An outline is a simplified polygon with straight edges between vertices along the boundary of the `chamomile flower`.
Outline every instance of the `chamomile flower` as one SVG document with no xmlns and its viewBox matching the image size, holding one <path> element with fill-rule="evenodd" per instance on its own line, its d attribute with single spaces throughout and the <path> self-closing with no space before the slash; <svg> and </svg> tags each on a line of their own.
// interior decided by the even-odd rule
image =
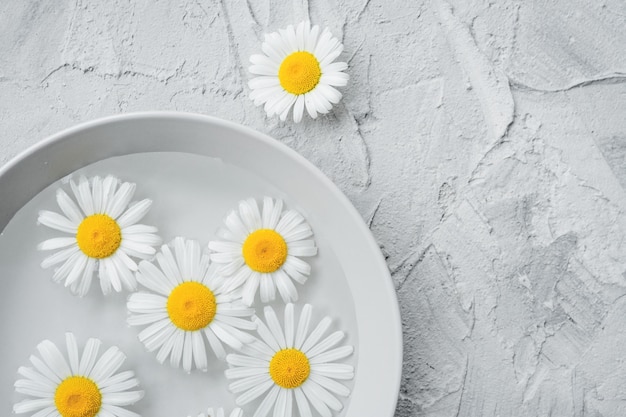
<svg viewBox="0 0 626 417">
<path fill-rule="evenodd" d="M 150 352 L 158 350 L 156 358 L 162 364 L 169 355 L 172 367 L 179 367 L 182 359 L 182 366 L 187 372 L 191 371 L 193 362 L 197 369 L 206 370 L 208 365 L 204 339 L 205 337 L 214 353 L 219 359 L 223 359 L 226 355 L 222 342 L 235 349 L 241 349 L 244 343 L 252 342 L 253 336 L 240 330 L 254 330 L 257 326 L 248 319 L 255 311 L 245 306 L 237 299 L 241 296 L 234 293 L 224 293 L 220 287 L 223 280 L 209 264 L 209 255 L 202 252 L 199 242 L 178 237 L 171 243 L 174 253 L 168 245 L 163 245 L 161 251 L 156 256 L 159 267 L 147 261 L 141 261 L 137 275 L 138 282 L 153 292 L 135 292 L 129 297 L 127 308 L 132 313 L 128 319 L 128 323 L 133 326 L 148 326 L 139 333 L 139 339 Z"/>
<path fill-rule="evenodd" d="M 274 311 L 269 305 L 264 309 L 265 323 L 255 316 L 257 331 L 261 338 L 245 348 L 242 354 L 231 354 L 226 357 L 231 368 L 225 371 L 226 378 L 236 380 L 229 385 L 229 389 L 238 396 L 236 400 L 237 405 L 242 406 L 265 394 L 264 398 L 258 406 L 253 417 L 265 417 L 274 407 L 274 416 L 292 417 L 294 400 L 301 417 L 312 416 L 310 404 L 323 417 L 331 417 L 331 409 L 336 411 L 341 410 L 343 406 L 336 396 L 347 397 L 351 390 L 336 380 L 348 380 L 353 378 L 354 370 L 352 365 L 333 363 L 352 354 L 353 346 L 334 347 L 344 338 L 344 332 L 336 331 L 320 341 L 332 322 L 328 317 L 321 320 L 314 330 L 309 333 L 312 309 L 308 304 L 303 307 L 297 326 L 295 327 L 294 304 L 286 304 L 283 330 Z"/>
<path fill-rule="evenodd" d="M 196 417 L 224 417 L 226 416 L 225 412 L 223 408 L 208 408 L 208 409 L 206 413 L 201 413 Z M 236 408 L 232 410 L 232 411 L 229 415 L 229 417 L 241 417 L 243 416 L 243 412 L 241 408 Z M 189 416 L 187 417 L 191 417 L 193 416 Z"/>
<path fill-rule="evenodd" d="M 39 250 L 56 250 L 56 252 L 42 261 L 42 268 L 48 268 L 59 264 L 52 277 L 55 282 L 65 281 L 65 286 L 70 288 L 71 292 L 83 297 L 90 288 L 93 276 L 97 272 L 103 294 L 108 294 L 113 290 L 119 293 L 123 289 L 131 291 L 136 290 L 136 281 L 133 273 L 137 268 L 137 263 L 132 258 L 148 258 L 156 252 L 154 247 L 162 242 L 156 234 L 158 228 L 137 223 L 146 215 L 152 203 L 148 198 L 128 206 L 136 189 L 135 183 L 121 182 L 113 176 L 108 176 L 103 179 L 97 176 L 89 180 L 82 176 L 77 184 L 70 180 L 71 188 L 78 204 L 71 199 L 63 189 L 58 190 L 56 196 L 57 202 L 64 216 L 55 212 L 44 210 L 39 213 L 38 223 L 70 235 L 46 240 L 38 245 Z"/>
<path fill-rule="evenodd" d="M 257 106 L 263 104 L 268 116 L 279 115 L 281 120 L 285 121 L 289 112 L 293 106 L 293 119 L 296 123 L 300 122 L 305 108 L 313 120 L 320 114 L 326 114 L 331 110 L 332 106 L 340 101 L 342 94 L 335 88 L 347 85 L 349 75 L 343 72 L 348 67 L 346 62 L 333 62 L 343 52 L 343 46 L 337 38 L 333 37 L 327 27 L 320 35 L 320 28 L 316 26 L 311 27 L 310 22 L 302 22 L 295 28 L 291 25 L 274 33 L 266 34 L 262 47 L 263 54 L 255 54 L 250 57 L 251 66 L 248 71 L 258 76 L 248 82 L 252 91 L 250 97 Z"/>
<path fill-rule="evenodd" d="M 283 201 L 264 197 L 262 213 L 254 199 L 240 201 L 238 211 L 232 211 L 224 221 L 225 228 L 218 231 L 218 236 L 225 240 L 209 242 L 209 247 L 213 252 L 210 258 L 217 264 L 222 264 L 218 272 L 226 277 L 225 291 L 233 290 L 243 286 L 242 301 L 249 306 L 253 304 L 256 293 L 259 289 L 261 301 L 265 303 L 274 300 L 277 289 L 285 303 L 297 301 L 298 294 L 292 280 L 304 285 L 310 272 L 310 265 L 299 258 L 316 255 L 317 251 L 314 240 L 310 239 L 313 233 L 303 216 L 294 210 L 283 211 Z"/>
<path fill-rule="evenodd" d="M 144 393 L 140 390 L 128 391 L 136 388 L 139 384 L 132 371 L 117 372 L 127 357 L 116 347 L 111 347 L 98 358 L 101 341 L 93 338 L 88 340 L 82 355 L 79 355 L 76 339 L 72 333 L 66 333 L 67 359 L 53 342 L 45 340 L 37 346 L 41 358 L 34 356 L 29 357 L 33 367 L 20 367 L 17 372 L 25 379 L 20 379 L 15 382 L 15 390 L 32 398 L 16 403 L 13 408 L 14 413 L 33 413 L 32 417 L 139 417 L 139 415 L 122 407 L 134 404 L 142 398 Z"/>
</svg>

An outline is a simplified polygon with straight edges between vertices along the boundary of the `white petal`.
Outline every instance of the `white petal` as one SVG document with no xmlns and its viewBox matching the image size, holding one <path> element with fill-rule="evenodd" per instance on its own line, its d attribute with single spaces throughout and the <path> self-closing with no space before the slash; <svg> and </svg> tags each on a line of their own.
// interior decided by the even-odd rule
<svg viewBox="0 0 626 417">
<path fill-rule="evenodd" d="M 61 237 L 49 239 L 39 244 L 37 247 L 38 250 L 53 250 L 67 247 L 72 245 L 76 245 L 76 237 Z"/>
<path fill-rule="evenodd" d="M 169 318 L 165 318 L 160 321 L 154 323 L 143 329 L 138 335 L 139 341 L 143 343 L 148 351 L 153 351 L 159 348 L 165 341 L 173 326 Z"/>
<path fill-rule="evenodd" d="M 331 362 L 344 358 L 352 354 L 354 350 L 352 346 L 344 346 L 325 352 L 319 355 L 314 358 L 310 358 L 309 362 L 312 365 Z"/>
<path fill-rule="evenodd" d="M 277 73 L 279 66 L 279 62 L 276 62 L 272 60 L 268 57 L 264 55 L 260 54 L 255 54 L 250 57 L 250 62 L 255 65 L 261 65 L 273 68 Z"/>
<path fill-rule="evenodd" d="M 278 72 L 278 69 L 270 66 L 262 65 L 253 65 L 248 68 L 249 72 L 256 75 L 269 76 L 277 76 Z"/>
<path fill-rule="evenodd" d="M 310 23 L 308 22 L 303 21 L 298 24 L 298 25 L 296 29 L 296 34 L 297 50 L 302 52 L 305 48 L 306 35 L 310 29 Z"/>
<path fill-rule="evenodd" d="M 124 406 L 133 404 L 140 400 L 143 396 L 143 391 L 133 391 L 129 392 L 103 393 L 102 398 L 102 402 L 108 406 Z"/>
<path fill-rule="evenodd" d="M 331 74 L 342 74 L 348 77 L 349 78 L 348 74 L 341 72 L 348 68 L 348 64 L 345 62 L 334 62 L 328 64 L 321 68 L 323 73 L 322 78 L 324 75 Z"/>
<path fill-rule="evenodd" d="M 112 416 L 117 417 L 141 417 L 140 415 L 125 408 L 123 408 L 113 405 L 103 404 L 100 413 L 97 417 L 106 417 L 101 413 L 106 412 L 110 412 Z M 141 395 L 139 398 L 143 397 L 143 391 L 140 391 Z"/>
<path fill-rule="evenodd" d="M 207 360 L 206 348 L 205 347 L 201 332 L 195 331 L 197 332 L 191 332 L 192 338 L 193 355 L 194 359 L 195 367 L 198 369 L 205 371 L 208 365 Z"/>
<path fill-rule="evenodd" d="M 342 403 L 334 396 L 327 391 L 327 390 L 311 380 L 307 380 L 302 386 L 302 389 L 310 400 L 313 396 L 324 402 L 327 406 L 336 411 L 340 411 L 343 407 Z"/>
<path fill-rule="evenodd" d="M 121 292 L 122 288 L 122 283 L 116 267 L 115 266 L 111 258 L 104 258 L 99 261 L 99 277 L 101 281 L 101 287 L 104 281 L 103 293 L 107 294 L 104 289 L 108 289 L 108 284 L 117 292 Z"/>
<path fill-rule="evenodd" d="M 184 331 L 177 331 L 174 335 L 174 343 L 172 348 L 172 352 L 170 358 L 170 362 L 171 366 L 176 368 L 179 367 L 180 362 L 183 355 L 184 335 Z"/>
<path fill-rule="evenodd" d="M 324 376 L 313 373 L 309 374 L 311 381 L 315 382 L 322 387 L 338 395 L 345 397 L 349 396 L 350 391 L 347 387 L 340 383 Z"/>
<path fill-rule="evenodd" d="M 215 317 L 215 321 L 221 322 L 239 329 L 252 330 L 256 330 L 256 325 L 254 322 L 236 317 L 224 315 L 220 306 L 218 314 Z"/>
<path fill-rule="evenodd" d="M 222 360 L 226 358 L 226 353 L 222 344 L 210 327 L 204 329 L 205 335 L 215 355 L 218 359 Z"/>
<path fill-rule="evenodd" d="M 38 222 L 44 225 L 53 229 L 72 234 L 76 234 L 77 230 L 77 225 L 73 223 L 67 218 L 57 213 L 45 210 L 39 212 Z"/>
<path fill-rule="evenodd" d="M 253 78 L 248 82 L 248 86 L 252 89 L 265 88 L 271 87 L 280 86 L 280 82 L 277 76 L 260 76 Z"/>
<path fill-rule="evenodd" d="M 160 253 L 155 256 L 166 278 L 175 286 L 183 282 L 182 276 L 173 254 L 170 249 L 167 245 L 163 245 Z"/>
<path fill-rule="evenodd" d="M 13 412 L 18 414 L 27 413 L 42 409 L 50 406 L 54 404 L 53 399 L 45 398 L 46 399 L 25 400 L 18 403 L 14 404 L 13 408 Z"/>
<path fill-rule="evenodd" d="M 318 25 L 316 25 L 312 27 L 312 29 L 306 33 L 305 32 L 306 37 L 305 46 L 305 50 L 308 51 L 314 51 L 317 44 L 317 41 L 320 29 Z"/>
<path fill-rule="evenodd" d="M 138 292 L 130 295 L 127 304 L 128 310 L 135 313 L 165 313 L 166 311 L 167 298 L 160 295 L 150 293 Z"/>
<path fill-rule="evenodd" d="M 190 372 L 192 367 L 193 354 L 192 335 L 191 337 L 192 332 L 187 331 L 184 332 L 185 336 L 183 347 L 183 352 L 182 361 L 183 369 L 188 373 Z"/>
<path fill-rule="evenodd" d="M 311 92 L 304 94 L 305 106 L 307 112 L 312 119 L 316 119 L 317 117 L 317 113 L 316 106 L 312 98 L 311 93 Z"/>
<path fill-rule="evenodd" d="M 322 399 L 318 398 L 315 392 L 310 389 L 310 384 L 305 384 L 300 387 L 302 391 L 306 396 L 310 403 L 318 412 L 322 417 L 331 417 L 331 411 Z"/>
<path fill-rule="evenodd" d="M 94 208 L 92 195 L 90 187 L 87 178 L 81 176 L 77 185 L 70 181 L 70 184 L 80 207 L 87 216 L 94 214 Z"/>
<path fill-rule="evenodd" d="M 331 103 L 336 104 L 341 100 L 342 94 L 337 90 L 334 87 L 321 83 L 317 87 L 317 93 L 318 93 Z"/>
<path fill-rule="evenodd" d="M 281 217 L 284 203 L 281 199 L 277 199 L 274 203 L 274 200 L 269 197 L 264 197 L 263 214 L 263 227 L 267 229 L 275 229 Z"/>
<path fill-rule="evenodd" d="M 38 350 L 43 360 L 50 369 L 56 375 L 62 380 L 71 375 L 71 371 L 65 359 L 55 344 L 48 340 L 43 340 L 37 347 Z"/>
<path fill-rule="evenodd" d="M 243 378 L 229 384 L 228 388 L 231 392 L 236 394 L 250 389 L 266 381 L 270 378 L 268 374 L 262 374 L 260 375 L 256 375 Z"/>
<path fill-rule="evenodd" d="M 253 321 L 257 324 L 257 332 L 261 337 L 266 344 L 275 352 L 281 350 L 281 346 L 265 323 L 264 323 L 257 317 L 253 317 Z"/>
<path fill-rule="evenodd" d="M 132 183 L 125 182 L 121 184 L 121 185 L 114 195 L 109 201 L 107 205 L 106 212 L 108 215 L 114 219 L 117 219 L 124 211 L 130 202 L 135 192 L 136 185 Z"/>
<path fill-rule="evenodd" d="M 269 329 L 281 348 L 282 349 L 287 348 L 283 331 L 279 322 L 276 314 L 270 306 L 266 306 L 264 309 L 264 314 L 266 321 L 266 323 Z"/>
<path fill-rule="evenodd" d="M 94 213 L 102 213 L 103 209 L 103 185 L 102 180 L 99 176 L 95 176 L 92 180 L 92 191 L 93 203 Z"/>
<path fill-rule="evenodd" d="M 321 76 L 320 80 L 320 84 L 324 84 L 326 85 L 338 87 L 342 87 L 347 85 L 349 80 L 349 76 L 347 74 L 339 72 L 332 73 L 326 73 Z"/>
<path fill-rule="evenodd" d="M 71 274 L 74 269 L 80 267 L 81 261 L 86 256 L 81 252 L 75 251 L 65 262 L 61 267 L 57 268 L 54 273 L 52 277 L 54 282 L 60 282 L 70 274 Z"/>
<path fill-rule="evenodd" d="M 28 379 L 44 387 L 44 386 L 52 390 L 55 390 L 57 385 L 56 379 L 52 380 L 46 376 L 32 368 L 22 366 L 18 368 L 18 373 Z"/>
<path fill-rule="evenodd" d="M 138 380 L 134 378 L 134 374 L 133 371 L 123 371 L 108 378 L 98 383 L 99 388 L 103 391 L 111 389 L 109 392 L 115 392 L 112 387 L 118 386 L 121 384 L 125 384 L 126 389 L 121 389 L 118 391 L 122 391 L 138 386 Z"/>
<path fill-rule="evenodd" d="M 260 281 L 260 288 L 259 290 L 261 302 L 266 303 L 274 300 L 276 291 L 272 274 L 264 274 Z"/>
<path fill-rule="evenodd" d="M 180 332 L 180 330 L 174 326 L 170 326 L 167 332 L 167 337 L 165 341 L 157 353 L 156 358 L 159 363 L 163 364 L 165 360 L 170 354 L 174 346 L 176 338 L 176 334 Z"/>
<path fill-rule="evenodd" d="M 319 64 L 322 69 L 332 63 L 335 59 L 339 57 L 343 51 L 343 45 L 338 42 L 340 41 L 336 40 L 337 44 L 336 42 L 331 49 L 324 58 L 320 60 Z"/>
<path fill-rule="evenodd" d="M 310 410 L 309 403 L 301 389 L 301 388 L 294 389 L 294 394 L 298 408 L 300 417 L 312 417 L 311 408 Z"/>
<path fill-rule="evenodd" d="M 73 266 L 67 275 L 65 282 L 65 287 L 69 287 L 73 285 L 79 278 L 82 278 L 84 271 L 88 261 L 88 258 L 85 256 L 77 256 L 77 259 Z"/>
<path fill-rule="evenodd" d="M 257 204 L 256 200 L 252 199 L 247 199 L 249 200 L 244 200 L 239 203 L 239 211 L 242 221 L 246 227 L 248 234 L 262 227 L 261 215 Z"/>
<path fill-rule="evenodd" d="M 267 376 L 267 381 L 264 382 L 255 386 L 240 396 L 236 400 L 236 405 L 242 406 L 252 401 L 260 396 L 268 390 L 274 384 L 272 380 Z"/>
<path fill-rule="evenodd" d="M 285 343 L 287 347 L 294 347 L 295 334 L 294 329 L 295 323 L 294 310 L 294 306 L 291 302 L 285 306 L 284 315 L 284 323 L 285 339 Z"/>
<path fill-rule="evenodd" d="M 222 324 L 215 321 L 209 325 L 211 329 L 220 340 L 234 349 L 238 350 L 242 348 L 242 342 L 232 335 L 228 330 L 231 329 L 230 326 Z"/>
<path fill-rule="evenodd" d="M 339 379 L 346 380 L 354 378 L 354 368 L 350 365 L 344 364 L 330 363 L 325 364 L 317 364 L 311 365 L 311 372 L 323 376 L 334 379 Z"/>
<path fill-rule="evenodd" d="M 165 275 L 158 268 L 148 261 L 142 261 L 139 265 L 139 269 L 136 275 L 136 278 L 139 283 L 153 291 L 168 297 L 171 291 L 177 284 L 176 282 L 170 279 Z"/>
<path fill-rule="evenodd" d="M 254 417 L 263 417 L 267 416 L 274 405 L 276 401 L 278 394 L 281 390 L 280 387 L 275 385 L 271 389 L 257 408 L 253 416 Z"/>
<path fill-rule="evenodd" d="M 33 355 L 31 355 L 29 359 L 35 368 L 37 372 L 38 372 L 44 377 L 55 383 L 55 385 L 61 382 L 62 378 L 58 376 L 52 371 L 48 365 L 44 363 L 41 359 Z"/>
<path fill-rule="evenodd" d="M 123 233 L 125 236 L 137 234 L 153 234 L 158 232 L 158 228 L 153 226 L 146 225 L 140 224 L 134 224 L 124 228 Z"/>
<path fill-rule="evenodd" d="M 260 274 L 253 272 L 244 285 L 242 297 L 242 301 L 245 305 L 250 306 L 254 303 L 254 298 L 260 282 Z"/>
<path fill-rule="evenodd" d="M 323 335 L 329 328 L 332 321 L 329 317 L 324 317 L 317 326 L 312 332 L 306 340 L 302 346 L 301 351 L 305 352 L 309 351 L 320 339 Z"/>
<path fill-rule="evenodd" d="M 132 205 L 117 219 L 117 223 L 122 229 L 137 223 L 139 221 L 146 215 L 150 208 L 152 204 L 152 200 L 148 199 L 145 199 Z"/>
<path fill-rule="evenodd" d="M 306 303 L 301 312 L 300 317 L 298 324 L 297 329 L 295 340 L 295 348 L 302 350 L 302 346 L 308 333 L 308 331 L 310 324 L 312 312 L 312 306 Z"/>
<path fill-rule="evenodd" d="M 252 376 L 263 375 L 261 374 L 267 375 L 268 371 L 265 367 L 238 367 L 236 368 L 232 368 L 225 370 L 225 375 L 227 379 L 237 379 L 244 378 Z"/>
<path fill-rule="evenodd" d="M 68 332 L 66 335 L 66 342 L 68 354 L 69 363 L 72 375 L 77 375 L 79 371 L 79 364 L 80 362 L 78 352 L 78 348 L 76 339 L 73 334 Z"/>
<path fill-rule="evenodd" d="M 344 332 L 340 331 L 336 331 L 320 342 L 307 351 L 304 351 L 308 358 L 314 358 L 318 355 L 325 352 L 329 349 L 337 345 L 345 336 Z"/>
<path fill-rule="evenodd" d="M 99 339 L 91 338 L 87 340 L 81 359 L 79 367 L 79 375 L 89 375 L 91 372 L 96 361 L 100 347 L 102 343 Z"/>
<path fill-rule="evenodd" d="M 294 302 L 298 300 L 298 294 L 296 289 L 292 282 L 287 275 L 283 270 L 277 270 L 273 275 L 275 279 L 277 287 L 282 298 L 283 302 L 287 303 Z"/>
<path fill-rule="evenodd" d="M 238 354 L 230 354 L 226 356 L 226 360 L 230 365 L 235 366 L 250 368 L 261 368 L 267 370 L 269 366 L 269 362 L 255 358 Z"/>
<path fill-rule="evenodd" d="M 85 217 L 76 204 L 63 189 L 58 189 L 56 195 L 57 203 L 65 215 L 74 225 L 78 225 Z"/>
<path fill-rule="evenodd" d="M 160 313 L 146 313 L 128 316 L 127 321 L 128 325 L 133 326 L 143 326 L 158 322 L 168 318 L 168 314 L 165 312 Z"/>
<path fill-rule="evenodd" d="M 118 370 L 125 360 L 126 356 L 117 347 L 113 346 L 106 351 L 104 353 L 96 363 L 88 376 L 93 380 L 98 381 L 102 380 L 111 376 L 114 372 Z"/>
<path fill-rule="evenodd" d="M 304 110 L 305 100 L 304 95 L 299 95 L 296 100 L 294 105 L 293 114 L 293 119 L 295 123 L 299 123 L 302 119 L 303 114 Z"/>
<path fill-rule="evenodd" d="M 73 246 L 75 247 L 68 248 L 57 252 L 44 259 L 41 264 L 41 267 L 45 269 L 49 268 L 49 267 L 65 261 L 80 250 L 77 246 Z"/>
</svg>

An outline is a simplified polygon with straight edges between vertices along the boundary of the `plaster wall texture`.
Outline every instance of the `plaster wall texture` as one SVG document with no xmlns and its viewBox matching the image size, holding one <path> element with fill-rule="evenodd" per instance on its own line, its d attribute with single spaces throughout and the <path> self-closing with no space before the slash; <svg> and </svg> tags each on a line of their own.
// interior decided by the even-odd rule
<svg viewBox="0 0 626 417">
<path fill-rule="evenodd" d="M 0 3 L 0 165 L 50 133 L 96 117 L 139 110 L 180 110 L 213 115 L 249 126 L 277 138 L 313 162 L 339 186 L 362 214 L 387 258 L 400 302 L 405 340 L 404 371 L 396 416 L 621 416 L 626 414 L 626 215 L 626 2 L 620 0 L 583 1 L 379 0 L 63 1 L 4 1 Z M 259 51 L 263 34 L 304 19 L 328 27 L 343 41 L 351 79 L 343 100 L 327 117 L 295 125 L 268 118 L 248 100 L 248 56 Z"/>
</svg>

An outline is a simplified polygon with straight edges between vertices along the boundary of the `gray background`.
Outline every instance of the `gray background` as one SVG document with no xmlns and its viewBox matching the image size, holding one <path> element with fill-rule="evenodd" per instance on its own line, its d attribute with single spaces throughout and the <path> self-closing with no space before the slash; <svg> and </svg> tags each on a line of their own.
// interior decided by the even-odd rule
<svg viewBox="0 0 626 417">
<path fill-rule="evenodd" d="M 0 164 L 57 130 L 101 116 L 140 110 L 182 110 L 212 115 L 250 126 L 290 146 L 312 161 L 346 193 L 365 219 L 386 256 L 399 297 L 405 337 L 405 361 L 397 416 L 622 416 L 626 411 L 626 297 L 626 192 L 626 2 L 618 0 L 505 1 L 270 0 L 222 1 L 1 1 L 0 8 Z M 259 51 L 263 34 L 306 18 L 331 29 L 344 43 L 351 81 L 340 104 L 326 117 L 296 125 L 269 119 L 248 98 L 248 56 Z"/>
</svg>

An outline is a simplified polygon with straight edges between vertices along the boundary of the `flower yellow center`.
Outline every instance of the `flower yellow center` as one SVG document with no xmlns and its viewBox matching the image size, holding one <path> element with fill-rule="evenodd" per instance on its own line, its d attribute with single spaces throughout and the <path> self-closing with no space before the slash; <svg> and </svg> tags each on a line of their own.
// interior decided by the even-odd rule
<svg viewBox="0 0 626 417">
<path fill-rule="evenodd" d="M 93 258 L 105 258 L 114 254 L 121 244 L 122 238 L 121 229 L 114 219 L 105 214 L 95 214 L 85 218 L 78 227 L 76 238 L 79 247 L 86 256 Z"/>
<path fill-rule="evenodd" d="M 275 353 L 270 362 L 269 369 L 270 376 L 276 384 L 283 388 L 291 389 L 301 386 L 306 380 L 310 373 L 310 365 L 308 359 L 304 353 L 297 349 L 292 348 L 283 349 Z"/>
<path fill-rule="evenodd" d="M 286 261 L 288 252 L 286 243 L 283 237 L 278 233 L 271 229 L 259 229 L 249 234 L 243 244 L 242 249 L 243 259 L 252 270 L 263 273 L 269 273 L 278 270 Z"/>
<path fill-rule="evenodd" d="M 172 323 L 182 330 L 191 331 L 196 331 L 204 328 L 212 322 L 217 310 L 216 300 L 214 294 L 211 290 L 201 283 L 192 281 L 183 283 L 174 288 L 170 294 L 167 301 L 167 310 Z"/>
<path fill-rule="evenodd" d="M 319 82 L 321 75 L 321 69 L 318 61 L 314 55 L 304 50 L 299 52 L 295 52 L 287 56 L 282 62 L 279 68 L 278 77 L 281 85 L 286 91 L 295 95 L 299 95 L 304 94 L 314 89 Z"/>
<path fill-rule="evenodd" d="M 102 395 L 97 385 L 91 379 L 80 376 L 70 376 L 61 382 L 57 388 L 54 397 L 54 401 L 59 414 L 63 417 L 94 417 L 99 413 L 102 403 Z"/>
</svg>

